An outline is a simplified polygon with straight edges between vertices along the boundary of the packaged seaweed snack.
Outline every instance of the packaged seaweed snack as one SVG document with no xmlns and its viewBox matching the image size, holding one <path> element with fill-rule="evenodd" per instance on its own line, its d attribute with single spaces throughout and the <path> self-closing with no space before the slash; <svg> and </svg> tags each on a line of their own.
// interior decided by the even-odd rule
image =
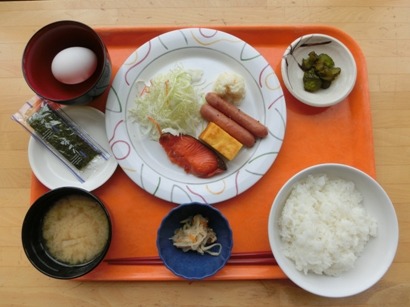
<svg viewBox="0 0 410 307">
<path fill-rule="evenodd" d="M 43 100 L 42 98 L 35 96 L 24 104 L 17 113 L 12 115 L 12 119 L 22 125 L 36 140 L 40 142 L 56 156 L 60 159 L 63 164 L 67 166 L 76 177 L 82 182 L 86 181 L 90 176 L 110 158 L 110 154 L 103 148 L 65 113 L 63 107 L 59 104 L 54 102 Z"/>
</svg>

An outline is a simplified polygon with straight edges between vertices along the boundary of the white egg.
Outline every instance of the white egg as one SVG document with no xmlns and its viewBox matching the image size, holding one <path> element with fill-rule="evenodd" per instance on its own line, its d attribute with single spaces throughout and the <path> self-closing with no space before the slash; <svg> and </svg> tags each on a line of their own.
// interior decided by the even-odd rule
<svg viewBox="0 0 410 307">
<path fill-rule="evenodd" d="M 57 80 L 63 83 L 68 84 L 77 84 L 83 82 L 92 76 L 96 69 L 97 65 L 97 57 L 93 51 L 87 48 L 81 47 L 70 47 L 59 52 L 54 58 L 52 62 L 51 67 L 52 73 Z"/>
</svg>

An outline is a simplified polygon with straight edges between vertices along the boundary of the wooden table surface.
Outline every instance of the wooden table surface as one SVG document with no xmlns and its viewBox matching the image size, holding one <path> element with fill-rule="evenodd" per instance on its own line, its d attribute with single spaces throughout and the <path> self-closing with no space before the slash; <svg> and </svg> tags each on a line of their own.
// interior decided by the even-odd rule
<svg viewBox="0 0 410 307">
<path fill-rule="evenodd" d="M 119 1 L 101 0 L 79 1 L 62 0 L 58 1 L 0 1 L 0 207 L 0 306 L 23 305 L 48 306 L 58 304 L 63 306 L 78 305 L 108 306 L 112 305 L 131 306 L 299 306 L 409 306 L 410 302 L 410 101 L 410 2 L 406 0 L 232 0 L 218 1 L 196 0 L 135 0 Z M 91 26 L 145 26 L 170 25 L 183 27 L 201 25 L 322 24 L 335 26 L 348 33 L 359 43 L 367 59 L 373 128 L 377 179 L 391 197 L 397 213 L 400 227 L 399 247 L 393 265 L 381 280 L 370 289 L 353 297 L 334 299 L 319 297 L 306 292 L 287 280 L 195 282 L 94 282 L 61 281 L 47 278 L 33 268 L 25 257 L 20 240 L 21 224 L 29 204 L 30 180 L 31 172 L 27 154 L 28 134 L 19 126 L 10 120 L 10 116 L 33 94 L 25 82 L 21 70 L 21 56 L 26 43 L 35 32 L 46 24 L 63 19 L 79 20 Z"/>
</svg>

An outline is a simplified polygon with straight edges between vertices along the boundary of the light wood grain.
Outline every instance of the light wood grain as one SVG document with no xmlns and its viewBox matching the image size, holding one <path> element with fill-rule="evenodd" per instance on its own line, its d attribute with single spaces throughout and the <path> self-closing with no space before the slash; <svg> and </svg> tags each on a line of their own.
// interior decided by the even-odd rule
<svg viewBox="0 0 410 307">
<path fill-rule="evenodd" d="M 49 306 L 57 304 L 67 306 L 237 306 L 407 306 L 410 302 L 410 84 L 410 2 L 406 0 L 385 1 L 381 0 L 239 0 L 233 1 L 181 0 L 73 1 L 0 1 L 0 251 L 0 306 L 18 305 Z M 21 74 L 21 55 L 28 40 L 38 29 L 48 23 L 63 19 L 74 19 L 93 26 L 145 26 L 168 25 L 186 26 L 205 25 L 276 24 L 325 24 L 335 26 L 350 34 L 361 46 L 367 61 L 374 134 L 374 141 L 377 178 L 393 200 L 400 224 L 400 243 L 394 263 L 380 282 L 366 292 L 352 297 L 340 299 L 329 299 L 316 296 L 303 291 L 288 280 L 211 282 L 101 282 L 97 283 L 53 280 L 40 274 L 30 265 L 23 252 L 20 241 L 21 224 L 29 204 L 30 182 L 31 173 L 27 155 L 28 134 L 10 120 L 10 116 L 32 93 Z"/>
</svg>

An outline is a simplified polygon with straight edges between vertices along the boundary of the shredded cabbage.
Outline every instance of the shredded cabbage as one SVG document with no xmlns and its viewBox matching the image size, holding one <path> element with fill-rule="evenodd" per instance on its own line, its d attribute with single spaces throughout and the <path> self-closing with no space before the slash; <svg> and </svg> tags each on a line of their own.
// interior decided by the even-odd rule
<svg viewBox="0 0 410 307">
<path fill-rule="evenodd" d="M 135 122 L 139 123 L 142 133 L 150 137 L 156 141 L 159 137 L 159 132 L 150 118 L 155 120 L 162 129 L 170 129 L 182 134 L 186 134 L 195 136 L 197 128 L 203 120 L 200 114 L 200 96 L 195 89 L 198 82 L 202 77 L 202 72 L 185 70 L 179 66 L 166 73 L 160 74 L 153 78 L 148 85 L 144 85 L 143 89 L 136 99 L 135 107 L 130 110 L 130 118 Z M 144 81 L 138 80 L 136 86 L 140 85 Z"/>
</svg>

